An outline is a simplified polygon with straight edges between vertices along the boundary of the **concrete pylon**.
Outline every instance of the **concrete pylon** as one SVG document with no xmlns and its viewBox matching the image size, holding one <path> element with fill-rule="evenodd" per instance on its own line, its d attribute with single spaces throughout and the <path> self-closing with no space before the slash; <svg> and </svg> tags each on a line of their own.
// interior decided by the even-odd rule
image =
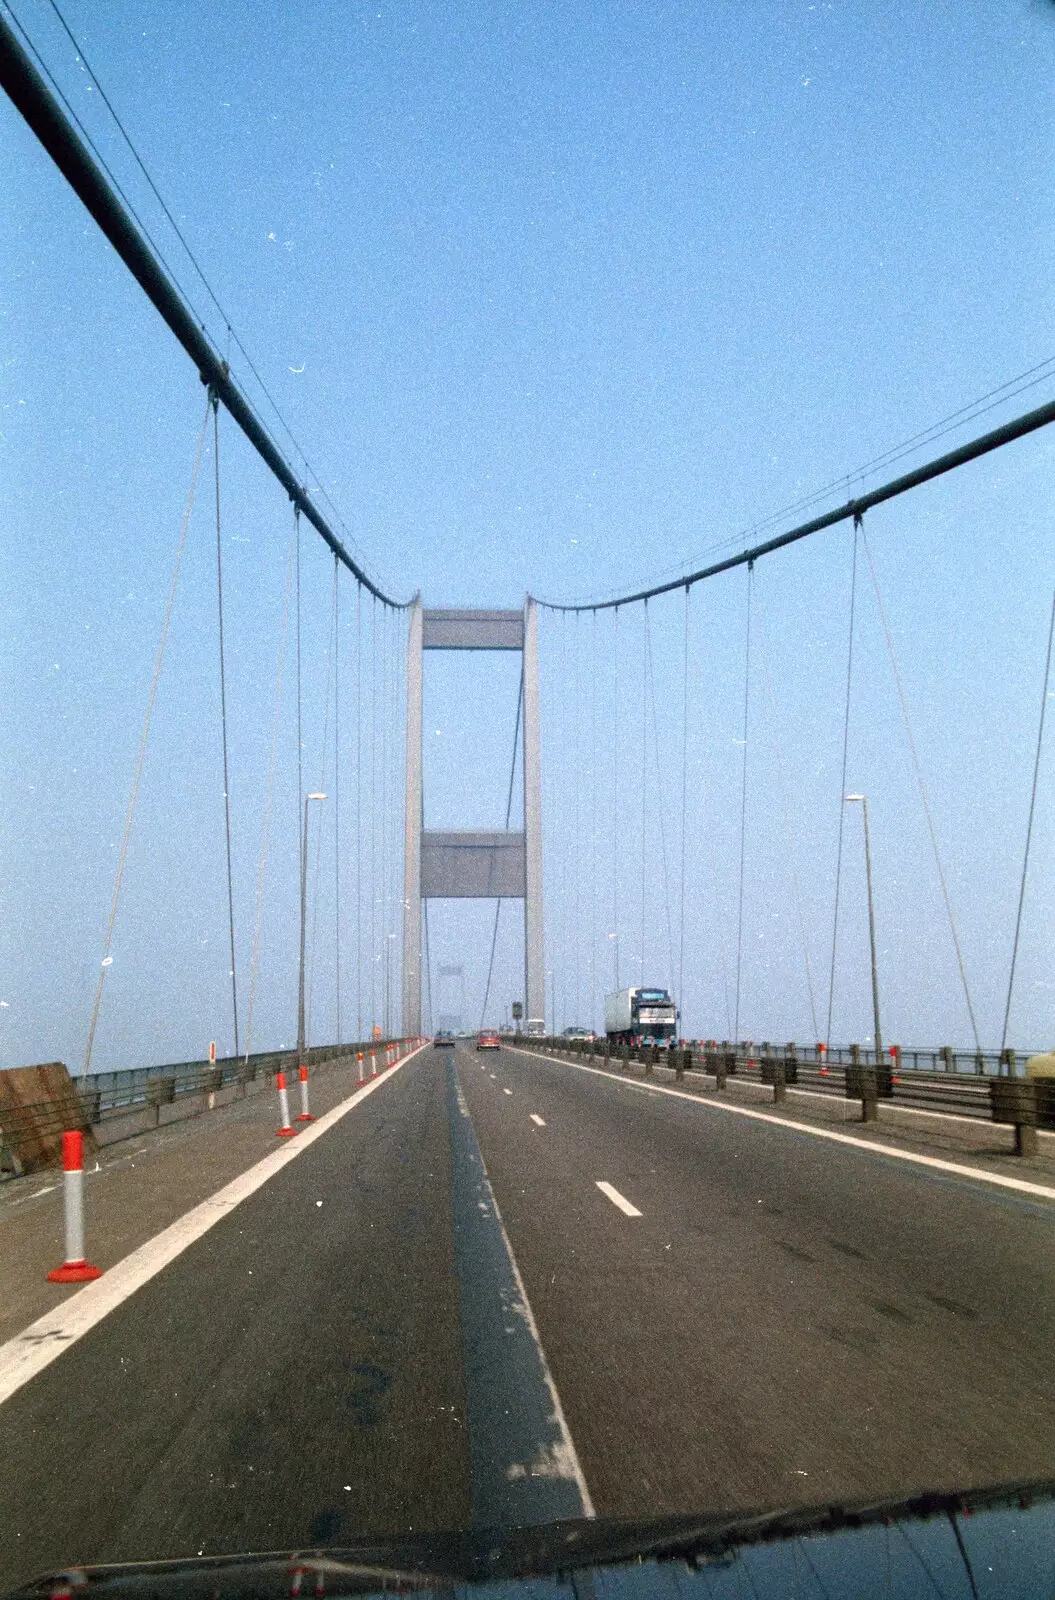
<svg viewBox="0 0 1055 1600">
<path fill-rule="evenodd" d="M 544 956 L 542 902 L 542 843 L 538 620 L 537 605 L 528 597 L 523 611 L 424 610 L 417 596 L 410 607 L 407 672 L 407 727 L 404 895 L 403 1034 L 421 1034 L 422 946 L 422 900 L 432 898 L 523 898 L 525 911 L 525 1017 L 544 1019 Z M 423 827 L 422 740 L 423 654 L 427 650 L 518 650 L 523 654 L 523 764 L 525 820 L 524 831 L 477 832 L 425 831 Z"/>
</svg>

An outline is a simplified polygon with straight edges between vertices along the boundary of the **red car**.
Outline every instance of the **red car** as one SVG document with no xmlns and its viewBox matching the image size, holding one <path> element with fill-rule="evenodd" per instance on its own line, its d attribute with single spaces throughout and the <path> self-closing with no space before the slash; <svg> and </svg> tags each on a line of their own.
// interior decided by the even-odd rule
<svg viewBox="0 0 1055 1600">
<path fill-rule="evenodd" d="M 478 1034 L 476 1045 L 477 1051 L 488 1049 L 498 1050 L 502 1047 L 499 1036 L 496 1032 L 488 1031 L 483 1031 Z"/>
</svg>

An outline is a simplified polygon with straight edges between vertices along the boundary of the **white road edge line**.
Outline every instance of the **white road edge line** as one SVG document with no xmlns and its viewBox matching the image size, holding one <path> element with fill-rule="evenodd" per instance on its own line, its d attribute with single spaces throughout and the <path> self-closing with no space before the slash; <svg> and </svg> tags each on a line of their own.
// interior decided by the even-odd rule
<svg viewBox="0 0 1055 1600">
<path fill-rule="evenodd" d="M 537 1114 L 531 1112 L 530 1116 L 530 1120 L 539 1127 L 545 1127 L 546 1124 L 543 1118 Z"/>
<path fill-rule="evenodd" d="M 506 1252 L 521 1304 L 515 1309 L 523 1316 L 535 1345 L 543 1375 L 552 1403 L 552 1419 L 563 1437 L 566 1452 L 565 1459 L 580 1493 L 585 1517 L 593 1519 L 596 1513 L 554 1379 L 550 1370 L 537 1325 L 513 1249 L 491 1183 L 482 1151 L 476 1141 L 483 1181 Z M 460 1082 L 455 1079 L 455 1089 L 459 1110 L 472 1127 L 472 1120 Z"/>
<path fill-rule="evenodd" d="M 308 1126 L 297 1138 L 265 1157 L 103 1273 L 102 1277 L 74 1293 L 65 1301 L 0 1346 L 0 1406 L 4 1402 L 241 1203 L 248 1198 L 423 1050 L 423 1045 Z"/>
<path fill-rule="evenodd" d="M 596 1179 L 596 1186 L 614 1205 L 628 1217 L 641 1217 L 643 1213 L 629 1201 L 612 1185 L 606 1181 Z"/>
<path fill-rule="evenodd" d="M 1055 1201 L 1055 1188 L 932 1157 L 783 1118 L 775 1115 L 662 1086 L 639 1083 L 603 1070 L 533 1052 L 521 1051 L 531 1059 L 542 1060 L 612 1080 L 625 1088 L 648 1094 L 660 1094 L 685 1100 L 705 1110 L 714 1110 L 784 1127 L 798 1133 L 849 1146 L 909 1163 Z"/>
</svg>

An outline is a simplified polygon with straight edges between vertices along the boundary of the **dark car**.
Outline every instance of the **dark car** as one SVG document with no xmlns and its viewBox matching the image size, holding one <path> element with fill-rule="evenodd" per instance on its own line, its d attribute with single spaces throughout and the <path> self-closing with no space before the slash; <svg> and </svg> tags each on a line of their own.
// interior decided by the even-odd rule
<svg viewBox="0 0 1055 1600">
<path fill-rule="evenodd" d="M 436 1033 L 433 1042 L 434 1047 L 454 1047 L 456 1042 L 453 1032 L 446 1030 L 441 1030 Z"/>
</svg>

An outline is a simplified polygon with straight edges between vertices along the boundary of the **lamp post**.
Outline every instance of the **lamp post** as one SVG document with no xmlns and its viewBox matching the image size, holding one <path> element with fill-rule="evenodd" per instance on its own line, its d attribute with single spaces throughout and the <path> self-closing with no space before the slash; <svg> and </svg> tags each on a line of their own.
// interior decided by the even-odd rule
<svg viewBox="0 0 1055 1600">
<path fill-rule="evenodd" d="M 306 793 L 304 805 L 304 822 L 302 838 L 300 895 L 300 936 L 298 1004 L 297 1049 L 298 1066 L 304 1065 L 305 1043 L 305 961 L 307 894 L 308 822 L 309 802 L 314 801 L 323 801 L 328 797 L 323 793 Z"/>
<path fill-rule="evenodd" d="M 844 796 L 844 803 L 861 803 L 863 812 L 864 838 L 868 903 L 875 1048 L 877 1066 L 882 1057 L 882 1043 L 880 1025 L 874 907 L 870 850 L 867 797 L 863 794 L 849 794 Z"/>
</svg>

